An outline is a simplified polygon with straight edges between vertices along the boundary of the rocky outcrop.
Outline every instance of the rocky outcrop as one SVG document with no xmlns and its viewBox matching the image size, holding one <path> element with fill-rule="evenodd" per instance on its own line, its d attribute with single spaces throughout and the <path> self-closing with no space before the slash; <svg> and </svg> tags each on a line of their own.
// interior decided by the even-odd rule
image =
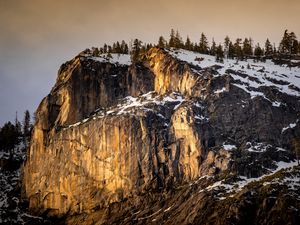
<svg viewBox="0 0 300 225">
<path fill-rule="evenodd" d="M 242 88 L 229 72 L 223 75 L 217 72 L 218 67 L 211 66 L 206 68 L 182 61 L 165 49 L 153 48 L 146 54 L 143 62 L 126 65 L 99 60 L 95 57 L 80 55 L 60 67 L 56 83 L 50 94 L 43 100 L 37 110 L 37 118 L 27 159 L 24 169 L 24 197 L 28 199 L 30 209 L 37 214 L 44 214 L 57 217 L 92 214 L 99 212 L 98 222 L 103 224 L 107 218 L 101 216 L 101 212 L 126 200 L 138 198 L 140 202 L 145 194 L 149 197 L 149 193 L 172 193 L 183 185 L 187 185 L 204 176 L 212 176 L 220 179 L 224 176 L 240 176 L 257 177 L 276 167 L 276 161 L 288 161 L 293 158 L 291 151 L 291 140 L 296 137 L 300 137 L 299 99 L 297 95 L 291 96 L 281 92 L 270 86 L 259 89 L 266 97 L 261 96 L 254 97 Z M 285 103 L 280 107 L 274 106 L 271 100 Z M 212 181 L 204 183 L 210 185 Z"/>
<path fill-rule="evenodd" d="M 285 170 L 266 177 L 258 181 L 254 181 L 246 186 L 241 190 L 235 192 L 227 193 L 223 196 L 225 190 L 212 190 L 214 191 L 203 190 L 203 187 L 207 186 L 207 179 L 204 178 L 195 183 L 188 185 L 179 187 L 176 191 L 164 193 L 148 194 L 131 199 L 125 199 L 124 201 L 117 203 L 93 213 L 68 218 L 68 223 L 73 224 L 82 222 L 91 224 L 93 220 L 100 223 L 113 224 L 206 224 L 228 225 L 231 224 L 262 225 L 271 224 L 296 224 L 300 218 L 298 210 L 300 206 L 299 201 L 295 197 L 295 192 L 299 191 L 299 183 L 295 180 L 299 178 L 299 167 L 296 167 L 292 170 Z M 295 182 L 290 182 L 293 178 Z"/>
<path fill-rule="evenodd" d="M 192 91 L 197 81 L 197 75 L 193 73 L 191 69 L 186 62 L 182 62 L 175 60 L 172 56 L 167 54 L 166 52 L 161 49 L 157 48 L 152 48 L 147 54 L 147 59 L 150 67 L 155 75 L 154 90 L 158 93 L 163 94 L 174 91 L 175 92 L 179 92 L 185 95 L 192 96 Z"/>
</svg>

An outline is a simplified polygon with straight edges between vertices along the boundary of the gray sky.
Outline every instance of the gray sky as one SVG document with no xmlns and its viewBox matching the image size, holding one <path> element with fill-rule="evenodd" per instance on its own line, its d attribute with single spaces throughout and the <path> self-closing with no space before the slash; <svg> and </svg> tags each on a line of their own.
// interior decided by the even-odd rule
<svg viewBox="0 0 300 225">
<path fill-rule="evenodd" d="M 23 119 L 23 112 L 27 109 L 33 112 L 43 97 L 47 95 L 54 84 L 59 66 L 67 60 L 72 58 L 83 49 L 93 46 L 100 46 L 105 42 L 109 43 L 123 39 L 127 41 L 136 37 L 148 42 L 156 42 L 159 35 L 168 36 L 171 28 L 178 29 L 184 38 L 188 34 L 194 41 L 198 41 L 201 32 L 205 33 L 211 41 L 213 36 L 217 42 L 223 42 L 223 38 L 228 35 L 233 39 L 240 37 L 252 37 L 254 41 L 263 43 L 267 37 L 277 44 L 282 36 L 284 29 L 288 29 L 300 36 L 300 0 L 212 0 L 206 1 L 194 0 L 97 0 L 84 1 L 73 0 L 0 0 L 0 125 L 9 120 L 14 120 L 15 112 L 18 111 L 19 119 Z"/>
</svg>

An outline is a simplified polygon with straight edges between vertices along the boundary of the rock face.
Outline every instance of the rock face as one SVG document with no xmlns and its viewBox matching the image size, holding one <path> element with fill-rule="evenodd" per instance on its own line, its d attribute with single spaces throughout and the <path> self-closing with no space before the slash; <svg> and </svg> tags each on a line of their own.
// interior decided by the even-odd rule
<svg viewBox="0 0 300 225">
<path fill-rule="evenodd" d="M 180 58 L 180 54 L 184 53 L 190 57 L 191 53 L 153 48 L 145 56 L 143 62 L 128 64 L 114 63 L 102 58 L 81 54 L 61 66 L 56 83 L 49 95 L 42 101 L 36 112 L 37 117 L 23 177 L 24 197 L 28 199 L 30 208 L 35 213 L 58 217 L 68 216 L 72 224 L 76 215 L 95 215 L 99 223 L 104 223 L 109 221 L 102 213 L 114 204 L 119 205 L 130 199 L 138 205 L 143 201 L 150 203 L 149 192 L 158 200 L 161 193 L 185 193 L 186 189 L 182 190 L 178 187 L 197 181 L 200 177 L 215 177 L 206 181 L 201 187 L 205 188 L 222 178 L 234 176 L 258 177 L 275 168 L 278 161 L 288 162 L 294 158 L 291 152 L 291 140 L 300 137 L 300 109 L 298 84 L 283 84 L 290 87 L 287 92 L 273 86 L 279 83 L 275 78 L 266 85 L 253 75 L 245 74 L 240 71 L 226 68 L 227 65 L 210 65 L 202 66 Z M 203 222 L 203 218 L 195 215 L 193 222 Z M 259 86 L 248 86 L 255 81 Z M 135 203 L 123 203 L 126 207 Z M 113 55 L 115 58 L 130 57 Z M 148 196 L 146 200 L 142 200 L 144 196 Z"/>
</svg>

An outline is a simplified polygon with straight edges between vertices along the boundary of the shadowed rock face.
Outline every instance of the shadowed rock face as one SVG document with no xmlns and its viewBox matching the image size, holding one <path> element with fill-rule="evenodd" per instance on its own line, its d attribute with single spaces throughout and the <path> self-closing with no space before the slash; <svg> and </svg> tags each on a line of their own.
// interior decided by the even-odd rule
<svg viewBox="0 0 300 225">
<path fill-rule="evenodd" d="M 282 132 L 282 128 L 297 121 L 300 109 L 299 97 L 286 95 L 271 87 L 258 87 L 268 98 L 285 103 L 282 107 L 275 107 L 270 101 L 262 97 L 251 98 L 249 94 L 235 85 L 235 81 L 230 75 L 214 76 L 214 68 L 198 68 L 186 62 L 180 61 L 163 49 L 153 48 L 146 55 L 143 63 L 135 63 L 130 66 L 98 61 L 86 56 L 78 56 L 61 66 L 56 83 L 51 92 L 41 103 L 36 112 L 37 118 L 27 159 L 24 169 L 23 183 L 25 188 L 24 197 L 28 199 L 31 210 L 35 213 L 58 217 L 99 213 L 96 219 L 104 223 L 107 219 L 100 213 L 128 199 L 141 199 L 147 194 L 147 204 L 151 205 L 149 194 L 153 192 L 155 198 L 158 193 L 173 193 L 177 188 L 194 181 L 203 176 L 213 176 L 219 178 L 229 175 L 242 175 L 250 177 L 259 177 L 274 167 L 274 161 L 288 161 L 292 158 L 290 150 L 291 139 L 300 136 L 299 122 L 292 128 Z M 132 208 L 135 203 L 125 203 L 122 213 Z M 195 214 L 195 221 L 202 221 L 203 218 Z M 279 147 L 287 150 L 278 152 Z M 229 149 L 225 146 L 235 146 Z"/>
</svg>

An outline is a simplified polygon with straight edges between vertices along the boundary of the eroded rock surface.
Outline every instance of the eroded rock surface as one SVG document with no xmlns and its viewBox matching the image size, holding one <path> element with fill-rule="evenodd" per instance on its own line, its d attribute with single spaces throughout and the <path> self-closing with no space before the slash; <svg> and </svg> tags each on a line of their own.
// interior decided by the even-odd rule
<svg viewBox="0 0 300 225">
<path fill-rule="evenodd" d="M 290 162 L 293 158 L 291 140 L 300 137 L 299 104 L 300 94 L 296 89 L 284 91 L 271 85 L 264 85 L 261 81 L 249 78 L 251 82 L 245 83 L 245 75 L 238 71 L 226 70 L 226 65 L 196 65 L 189 61 L 181 59 L 176 51 L 153 48 L 146 54 L 143 62 L 126 65 L 99 60 L 87 55 L 80 55 L 60 67 L 56 84 L 50 93 L 41 103 L 37 110 L 37 118 L 24 172 L 25 197 L 29 202 L 30 209 L 37 214 L 59 217 L 68 216 L 70 223 L 78 223 L 83 215 L 94 215 L 99 224 L 109 222 L 107 210 L 114 206 L 121 207 L 124 201 L 129 201 L 121 211 L 119 220 L 111 220 L 111 223 L 130 224 L 140 220 L 136 218 L 125 223 L 126 211 L 137 206 L 143 202 L 152 205 L 151 201 L 160 201 L 163 192 L 172 203 L 174 196 L 186 193 L 187 189 L 181 187 L 206 176 L 216 178 L 196 187 L 206 188 L 220 178 L 235 176 L 259 177 L 276 168 L 276 161 Z M 180 221 L 184 224 L 204 222 L 198 211 L 205 206 L 200 204 L 192 218 Z M 210 194 L 204 196 L 201 191 L 196 201 L 209 201 Z M 170 224 L 172 220 L 168 217 L 159 219 L 160 223 Z M 144 221 L 152 213 L 148 211 L 140 221 Z M 249 86 L 252 82 L 261 82 L 260 86 Z M 185 205 L 182 201 L 181 209 L 186 213 Z M 117 218 L 115 207 L 111 213 Z M 152 192 L 154 199 L 150 200 Z M 193 205 L 197 204 L 191 199 Z M 74 219 L 79 214 L 78 220 Z"/>
</svg>

